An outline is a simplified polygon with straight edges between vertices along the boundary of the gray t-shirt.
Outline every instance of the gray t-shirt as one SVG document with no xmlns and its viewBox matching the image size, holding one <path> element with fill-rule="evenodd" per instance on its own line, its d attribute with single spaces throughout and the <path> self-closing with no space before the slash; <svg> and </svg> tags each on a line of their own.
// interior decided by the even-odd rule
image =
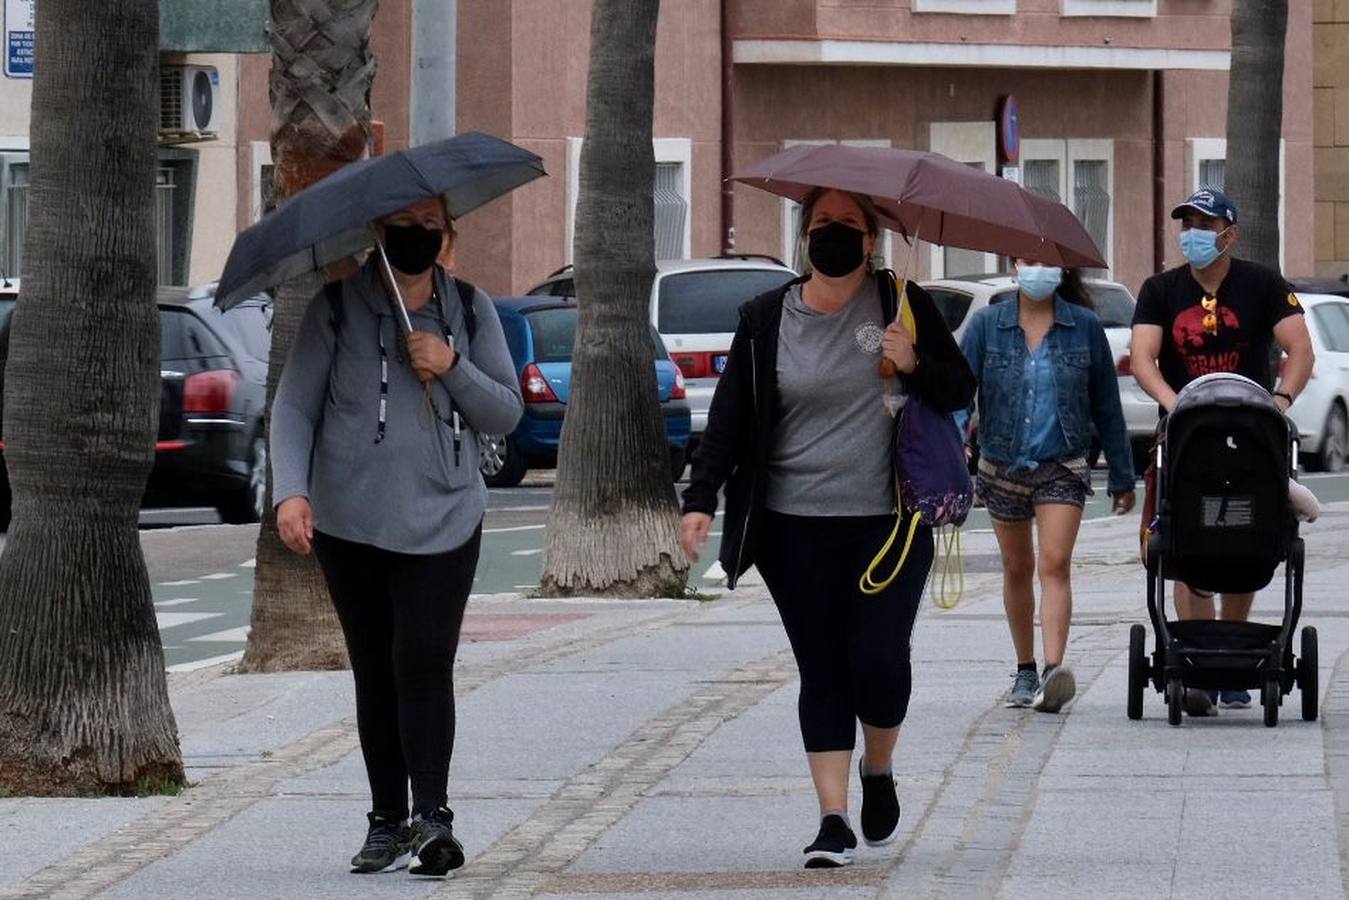
<svg viewBox="0 0 1349 900">
<path fill-rule="evenodd" d="M 803 302 L 800 285 L 791 287 L 784 296 L 776 370 L 782 414 L 773 432 L 768 461 L 767 508 L 780 513 L 805 516 L 886 515 L 895 509 L 891 455 L 894 421 L 885 406 L 885 394 L 903 392 L 898 379 L 883 380 L 878 373 L 884 327 L 876 280 L 869 277 L 845 307 L 828 314 L 809 309 Z"/>
</svg>

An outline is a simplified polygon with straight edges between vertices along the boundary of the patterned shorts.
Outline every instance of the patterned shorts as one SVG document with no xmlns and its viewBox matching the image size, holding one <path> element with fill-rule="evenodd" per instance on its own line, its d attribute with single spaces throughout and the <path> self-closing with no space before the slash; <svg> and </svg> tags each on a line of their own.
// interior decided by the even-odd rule
<svg viewBox="0 0 1349 900">
<path fill-rule="evenodd" d="M 1060 504 L 1084 508 L 1086 497 L 1094 493 L 1090 485 L 1090 469 L 1084 456 L 1072 459 L 1040 463 L 1035 470 L 1009 471 L 1010 466 L 991 462 L 981 458 L 978 465 L 976 493 L 983 501 L 991 518 L 998 522 L 1013 523 L 1034 519 L 1034 507 L 1044 504 Z"/>
</svg>

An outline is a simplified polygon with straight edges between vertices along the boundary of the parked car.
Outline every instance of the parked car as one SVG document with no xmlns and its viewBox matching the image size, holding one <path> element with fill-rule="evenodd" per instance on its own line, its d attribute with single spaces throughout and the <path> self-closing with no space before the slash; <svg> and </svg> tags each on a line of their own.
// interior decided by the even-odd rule
<svg viewBox="0 0 1349 900">
<path fill-rule="evenodd" d="M 1117 282 L 1096 278 L 1084 278 L 1084 283 L 1091 295 L 1110 344 L 1115 363 L 1121 400 L 1136 467 L 1143 463 L 1151 446 L 1158 418 L 1157 404 L 1137 386 L 1130 367 L 1129 348 L 1135 299 L 1125 286 Z M 983 307 L 1014 299 L 1017 294 L 1015 276 L 1008 273 L 956 277 L 920 282 L 931 296 L 958 341 L 973 315 Z M 1089 460 L 1094 466 L 1099 458 L 1099 446 L 1094 446 Z"/>
<path fill-rule="evenodd" d="M 530 468 L 555 468 L 561 430 L 569 397 L 572 356 L 577 324 L 577 307 L 574 297 L 535 295 L 494 301 L 520 382 L 525 410 L 515 430 L 509 435 L 479 435 L 480 469 L 488 486 L 507 487 L 518 484 Z M 677 479 L 684 468 L 690 432 L 690 415 L 684 377 L 652 328 L 651 339 L 661 407 L 664 415 L 671 467 Z"/>
<path fill-rule="evenodd" d="M 1300 297 L 1303 293 L 1310 294 L 1329 294 L 1341 297 L 1349 297 L 1349 273 L 1345 273 L 1335 277 L 1329 277 L 1290 279 L 1290 286 Z"/>
<path fill-rule="evenodd" d="M 267 456 L 263 424 L 272 306 L 267 295 L 258 295 L 224 314 L 214 307 L 210 289 L 160 288 L 157 296 L 160 322 L 160 411 L 154 463 L 147 485 L 145 505 L 207 505 L 216 507 L 226 523 L 256 522 L 264 511 Z M 0 294 L 0 349 L 9 347 L 8 314 L 18 293 L 4 289 Z M 0 530 L 7 528 L 10 517 L 10 492 L 7 476 L 0 479 Z"/>
<path fill-rule="evenodd" d="M 1349 299 L 1335 294 L 1299 294 L 1316 355 L 1316 360 L 1310 380 L 1289 411 L 1289 416 L 1299 430 L 1301 461 L 1309 468 L 1336 473 L 1344 468 L 1349 447 Z"/>
<path fill-rule="evenodd" d="M 650 300 L 650 319 L 686 381 L 692 433 L 689 448 L 690 455 L 706 426 L 708 409 L 719 377 L 724 368 L 737 322 L 741 304 L 796 277 L 796 273 L 774 257 L 748 255 L 658 262 Z M 574 277 L 570 266 L 557 270 L 528 294 L 575 297 Z"/>
</svg>

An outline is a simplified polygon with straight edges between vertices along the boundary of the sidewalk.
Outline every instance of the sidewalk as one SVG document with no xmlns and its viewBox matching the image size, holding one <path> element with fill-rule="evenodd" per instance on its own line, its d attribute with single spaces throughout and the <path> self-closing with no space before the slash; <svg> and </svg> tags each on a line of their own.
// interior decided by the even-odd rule
<svg viewBox="0 0 1349 900">
<path fill-rule="evenodd" d="M 364 837 L 367 790 L 355 734 L 349 673 L 238 676 L 207 670 L 169 678 L 192 787 L 176 799 L 0 800 L 0 897 L 209 898 L 483 898 L 745 900 L 900 897 L 1214 897 L 1344 897 L 1349 763 L 1349 677 L 1341 671 L 1349 636 L 1349 504 L 1336 504 L 1304 533 L 1309 544 L 1305 623 L 1317 625 L 1321 639 L 1322 722 L 1302 723 L 1296 693 L 1286 699 L 1278 729 L 1264 729 L 1258 708 L 1168 727 L 1160 697 L 1149 692 L 1142 723 L 1125 719 L 1127 626 L 1144 618 L 1144 578 L 1134 558 L 1135 516 L 1084 525 L 1077 556 L 1075 624 L 1069 659 L 1076 669 L 1080 696 L 1065 716 L 1002 708 L 1011 669 L 992 534 L 966 534 L 967 598 L 952 612 L 926 606 L 915 634 L 915 692 L 895 763 L 904 812 L 900 841 L 886 849 L 861 849 L 850 869 L 804 872 L 799 851 L 813 836 L 817 814 L 796 726 L 794 667 L 775 610 L 760 587 L 747 587 L 714 601 L 531 601 L 509 596 L 474 599 L 457 670 L 459 730 L 451 777 L 451 802 L 470 861 L 458 878 L 445 882 L 346 874 L 346 862 Z M 1281 601 L 1270 588 L 1257 601 L 1257 614 L 1272 615 Z"/>
</svg>

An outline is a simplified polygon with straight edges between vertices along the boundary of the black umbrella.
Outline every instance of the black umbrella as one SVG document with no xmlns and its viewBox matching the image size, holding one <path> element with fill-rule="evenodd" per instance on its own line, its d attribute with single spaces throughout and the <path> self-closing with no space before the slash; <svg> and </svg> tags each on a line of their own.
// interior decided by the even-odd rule
<svg viewBox="0 0 1349 900">
<path fill-rule="evenodd" d="M 363 160 L 346 166 L 293 197 L 236 237 L 215 294 L 215 304 L 224 310 L 259 292 L 353 255 L 376 244 L 370 222 L 426 198 L 443 195 L 454 219 L 546 173 L 538 156 L 501 139 L 479 132 L 471 132 L 385 156 Z"/>
</svg>

